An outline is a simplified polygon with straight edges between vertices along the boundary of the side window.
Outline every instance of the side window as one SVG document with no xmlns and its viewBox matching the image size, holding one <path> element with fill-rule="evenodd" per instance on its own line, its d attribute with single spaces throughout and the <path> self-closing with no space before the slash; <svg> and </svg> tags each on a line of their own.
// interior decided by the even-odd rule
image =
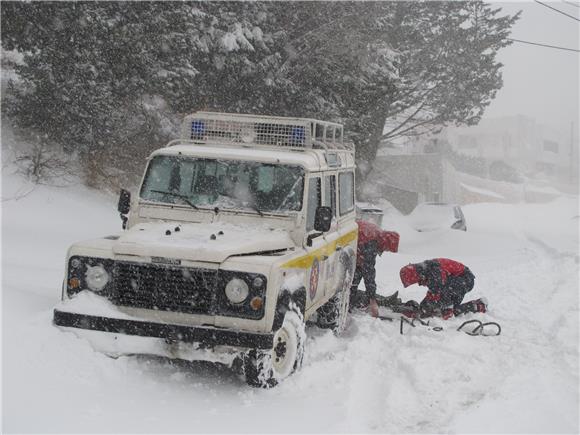
<svg viewBox="0 0 580 435">
<path fill-rule="evenodd" d="M 354 209 L 354 174 L 351 172 L 344 172 L 339 174 L 339 196 L 340 216 L 344 215 Z"/>
<path fill-rule="evenodd" d="M 321 179 L 318 177 L 309 179 L 308 196 L 306 224 L 306 230 L 310 231 L 314 229 L 314 225 L 315 215 L 317 207 L 321 205 Z"/>
<path fill-rule="evenodd" d="M 333 126 L 328 126 L 327 125 L 325 134 L 326 138 L 326 141 L 331 143 L 335 141 L 334 140 L 335 130 Z"/>
<path fill-rule="evenodd" d="M 315 126 L 315 139 L 319 141 L 323 141 L 324 139 L 325 129 L 323 125 L 316 123 Z"/>
<path fill-rule="evenodd" d="M 343 134 L 342 127 L 337 127 L 335 131 L 335 142 L 340 143 L 344 142 L 343 141 Z"/>
<path fill-rule="evenodd" d="M 336 216 L 336 175 L 325 176 L 325 200 L 323 205 L 331 207 L 334 216 Z"/>
</svg>

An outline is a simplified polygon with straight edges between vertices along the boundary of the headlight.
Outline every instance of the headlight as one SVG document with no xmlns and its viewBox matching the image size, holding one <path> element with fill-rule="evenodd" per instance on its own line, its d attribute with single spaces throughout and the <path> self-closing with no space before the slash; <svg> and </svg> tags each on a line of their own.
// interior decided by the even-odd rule
<svg viewBox="0 0 580 435">
<path fill-rule="evenodd" d="M 249 292 L 248 286 L 245 281 L 238 278 L 234 278 L 228 282 L 225 288 L 225 293 L 229 301 L 233 304 L 239 304 L 243 302 L 247 299 Z"/>
<path fill-rule="evenodd" d="M 87 270 L 85 276 L 86 283 L 89 289 L 96 292 L 103 290 L 109 281 L 109 275 L 105 269 L 101 264 L 95 266 L 91 266 L 87 265 Z"/>
</svg>

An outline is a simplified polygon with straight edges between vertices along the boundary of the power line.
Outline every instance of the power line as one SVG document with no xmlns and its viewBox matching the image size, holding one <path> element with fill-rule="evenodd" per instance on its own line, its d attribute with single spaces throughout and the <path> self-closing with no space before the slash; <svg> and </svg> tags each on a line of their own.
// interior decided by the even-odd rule
<svg viewBox="0 0 580 435">
<path fill-rule="evenodd" d="M 574 6 L 578 8 L 580 8 L 580 4 L 575 3 L 571 1 L 566 1 L 564 0 L 564 3 Z"/>
<path fill-rule="evenodd" d="M 579 19 L 574 16 L 562 11 L 558 9 L 548 5 L 538 0 L 534 0 L 535 2 L 539 4 L 555 11 L 568 17 L 580 22 L 580 19 Z"/>
<path fill-rule="evenodd" d="M 580 50 L 576 49 L 569 48 L 557 46 L 550 45 L 546 44 L 538 43 L 527 41 L 520 40 L 511 38 L 506 39 L 515 42 L 539 46 L 563 50 L 575 52 L 579 52 L 580 54 Z"/>
</svg>

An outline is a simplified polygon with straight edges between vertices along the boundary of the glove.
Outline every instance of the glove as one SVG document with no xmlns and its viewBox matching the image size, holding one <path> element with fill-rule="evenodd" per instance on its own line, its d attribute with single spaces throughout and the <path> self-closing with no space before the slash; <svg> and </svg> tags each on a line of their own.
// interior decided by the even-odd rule
<svg viewBox="0 0 580 435">
<path fill-rule="evenodd" d="M 379 315 L 379 308 L 376 299 L 372 298 L 369 301 L 369 312 L 372 317 L 377 318 Z"/>
<path fill-rule="evenodd" d="M 387 306 L 392 306 L 402 304 L 402 300 L 398 296 L 398 291 L 396 291 L 396 292 L 389 296 L 384 298 L 382 305 Z"/>
</svg>

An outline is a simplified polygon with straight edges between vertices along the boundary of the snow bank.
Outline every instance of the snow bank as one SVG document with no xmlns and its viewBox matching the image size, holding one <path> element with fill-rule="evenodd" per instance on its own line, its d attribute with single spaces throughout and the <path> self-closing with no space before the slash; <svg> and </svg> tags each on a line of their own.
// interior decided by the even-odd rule
<svg viewBox="0 0 580 435">
<path fill-rule="evenodd" d="M 577 197 L 561 197 L 547 204 L 523 204 L 519 205 L 507 204 L 475 204 L 464 208 L 469 229 L 474 225 L 481 227 L 484 232 L 500 232 L 506 234 L 514 234 L 532 241 L 554 251 L 555 254 L 570 255 L 577 255 L 579 245 L 578 234 L 579 214 Z"/>
<path fill-rule="evenodd" d="M 76 294 L 72 299 L 57 303 L 55 309 L 64 312 L 76 313 L 94 316 L 110 317 L 120 319 L 131 319 L 132 317 L 127 315 L 120 311 L 108 300 L 104 297 L 99 296 L 93 292 L 88 290 L 84 290 Z"/>
</svg>

